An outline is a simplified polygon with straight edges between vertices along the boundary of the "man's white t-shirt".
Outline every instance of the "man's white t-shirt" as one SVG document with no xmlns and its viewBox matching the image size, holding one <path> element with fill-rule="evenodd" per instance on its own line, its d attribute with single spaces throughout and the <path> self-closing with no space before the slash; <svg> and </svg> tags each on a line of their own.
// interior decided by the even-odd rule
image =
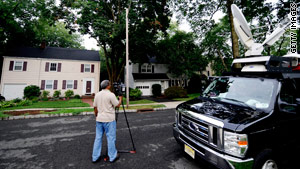
<svg viewBox="0 0 300 169">
<path fill-rule="evenodd" d="M 103 89 L 95 95 L 93 106 L 96 107 L 97 107 L 98 113 L 96 119 L 96 121 L 103 122 L 111 122 L 115 120 L 115 105 L 116 107 L 119 103 L 114 93 L 107 89 Z"/>
</svg>

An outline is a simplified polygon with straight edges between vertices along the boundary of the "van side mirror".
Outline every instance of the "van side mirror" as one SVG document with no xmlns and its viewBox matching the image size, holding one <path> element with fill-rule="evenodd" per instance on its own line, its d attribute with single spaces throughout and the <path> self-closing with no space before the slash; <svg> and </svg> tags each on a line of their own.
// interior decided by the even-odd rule
<svg viewBox="0 0 300 169">
<path fill-rule="evenodd" d="M 300 106 L 300 98 L 296 98 L 296 103 L 299 108 Z"/>
</svg>

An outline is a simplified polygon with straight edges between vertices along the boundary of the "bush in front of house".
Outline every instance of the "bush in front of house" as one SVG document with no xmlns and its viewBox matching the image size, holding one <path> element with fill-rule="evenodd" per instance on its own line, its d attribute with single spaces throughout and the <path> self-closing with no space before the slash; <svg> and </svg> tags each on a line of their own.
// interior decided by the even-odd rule
<svg viewBox="0 0 300 169">
<path fill-rule="evenodd" d="M 28 106 L 32 105 L 32 101 L 25 99 L 27 100 L 23 100 L 16 105 L 17 106 Z"/>
<path fill-rule="evenodd" d="M 164 93 L 166 97 L 171 99 L 174 98 L 182 98 L 187 97 L 187 91 L 181 87 L 175 86 L 171 87 L 168 87 L 170 88 L 166 89 Z"/>
<path fill-rule="evenodd" d="M 67 90 L 65 93 L 65 97 L 69 99 L 69 98 L 73 96 L 74 94 L 73 90 Z"/>
<path fill-rule="evenodd" d="M 24 88 L 24 98 L 28 99 L 32 100 L 31 99 L 35 97 L 39 97 L 41 93 L 40 90 L 41 89 L 37 86 L 35 85 L 31 85 Z"/>
<path fill-rule="evenodd" d="M 78 94 L 73 97 L 76 99 L 81 99 L 80 94 L 79 96 Z"/>
<path fill-rule="evenodd" d="M 142 92 L 140 89 L 137 88 L 135 89 L 130 90 L 129 97 L 134 100 L 137 100 L 141 98 Z"/>
<path fill-rule="evenodd" d="M 49 93 L 51 92 L 44 90 L 42 93 L 42 100 L 44 101 L 48 101 Z"/>
<path fill-rule="evenodd" d="M 56 90 L 55 92 L 54 90 L 53 97 L 54 98 L 59 98 L 60 94 L 61 96 L 61 91 L 60 90 Z"/>
<path fill-rule="evenodd" d="M 153 84 L 152 87 L 152 93 L 154 97 L 162 96 L 161 95 L 161 85 L 159 84 Z"/>
<path fill-rule="evenodd" d="M 0 102 L 0 108 L 4 108 L 13 107 L 16 105 L 12 102 L 14 101 L 2 101 L 4 102 Z"/>
</svg>

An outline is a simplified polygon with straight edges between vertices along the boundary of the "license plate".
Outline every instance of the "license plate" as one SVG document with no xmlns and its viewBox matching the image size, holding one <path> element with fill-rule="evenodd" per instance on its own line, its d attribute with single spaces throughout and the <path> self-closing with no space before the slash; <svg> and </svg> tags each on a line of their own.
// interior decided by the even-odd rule
<svg viewBox="0 0 300 169">
<path fill-rule="evenodd" d="M 184 151 L 194 159 L 195 159 L 195 152 L 192 148 L 187 145 L 184 145 Z"/>
</svg>

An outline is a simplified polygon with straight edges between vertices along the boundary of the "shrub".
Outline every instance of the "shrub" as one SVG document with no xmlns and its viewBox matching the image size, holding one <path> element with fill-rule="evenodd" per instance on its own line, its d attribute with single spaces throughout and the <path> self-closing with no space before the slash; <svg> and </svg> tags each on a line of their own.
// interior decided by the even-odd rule
<svg viewBox="0 0 300 169">
<path fill-rule="evenodd" d="M 152 93 L 154 97 L 161 96 L 161 85 L 159 84 L 153 84 L 152 87 Z"/>
<path fill-rule="evenodd" d="M 39 87 L 34 85 L 30 85 L 30 86 L 25 87 L 24 92 L 24 98 L 31 99 L 35 97 L 39 97 L 41 93 L 40 90 L 40 88 Z"/>
<path fill-rule="evenodd" d="M 42 100 L 44 101 L 48 101 L 48 97 L 50 92 L 45 90 L 42 92 Z"/>
<path fill-rule="evenodd" d="M 74 95 L 74 94 L 73 90 L 67 90 L 65 93 L 65 97 L 68 98 L 69 98 Z"/>
<path fill-rule="evenodd" d="M 133 99 L 134 100 L 140 99 L 140 98 L 142 94 L 141 90 L 137 88 L 135 89 L 130 90 L 129 97 Z"/>
<path fill-rule="evenodd" d="M 55 98 L 59 98 L 60 94 L 61 96 L 61 91 L 60 90 L 56 90 L 55 92 L 54 90 L 53 97 Z"/>
<path fill-rule="evenodd" d="M 168 87 L 170 88 L 166 89 L 164 93 L 166 97 L 171 99 L 172 98 L 182 98 L 187 97 L 187 93 L 186 90 L 181 87 L 175 86 L 171 87 Z"/>
<path fill-rule="evenodd" d="M 78 94 L 73 97 L 76 99 L 81 99 L 80 94 L 79 96 Z"/>
<path fill-rule="evenodd" d="M 201 92 L 203 88 L 205 88 L 208 82 L 207 81 L 207 77 L 205 75 L 201 75 L 193 74 L 192 77 L 191 77 L 187 87 L 188 93 L 199 93 Z"/>
<path fill-rule="evenodd" d="M 0 103 L 0 107 L 2 108 L 6 108 L 15 106 L 15 104 L 11 101 L 4 101 Z"/>
<path fill-rule="evenodd" d="M 37 97 L 35 97 L 30 100 L 34 103 L 37 103 L 39 100 L 39 98 Z"/>
<path fill-rule="evenodd" d="M 22 99 L 18 98 L 14 99 L 11 101 L 14 103 L 18 103 L 22 101 Z"/>
<path fill-rule="evenodd" d="M 32 105 L 32 101 L 28 100 L 23 100 L 16 105 L 18 106 L 28 106 Z"/>
</svg>

